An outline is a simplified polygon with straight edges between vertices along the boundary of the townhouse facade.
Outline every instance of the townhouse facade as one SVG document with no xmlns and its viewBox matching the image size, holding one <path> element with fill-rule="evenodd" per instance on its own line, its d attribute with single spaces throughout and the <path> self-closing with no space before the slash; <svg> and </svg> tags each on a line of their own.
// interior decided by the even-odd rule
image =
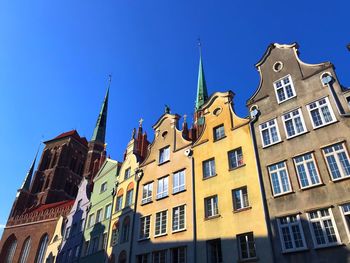
<svg viewBox="0 0 350 263">
<path fill-rule="evenodd" d="M 287 45 L 271 44 L 261 59 L 256 65 L 260 75 L 260 84 L 257 90 L 247 103 L 251 113 L 257 152 L 260 164 L 272 232 L 272 237 L 276 262 L 349 262 L 349 218 L 350 184 L 349 136 L 350 132 L 349 107 L 350 93 L 340 85 L 331 63 L 307 64 L 299 59 L 297 44 Z"/>
</svg>

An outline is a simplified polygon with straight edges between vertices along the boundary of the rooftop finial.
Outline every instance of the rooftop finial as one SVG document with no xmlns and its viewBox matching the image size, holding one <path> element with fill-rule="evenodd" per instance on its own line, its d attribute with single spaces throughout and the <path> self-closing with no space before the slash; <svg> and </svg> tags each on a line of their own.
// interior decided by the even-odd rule
<svg viewBox="0 0 350 263">
<path fill-rule="evenodd" d="M 170 107 L 167 105 L 165 105 L 165 112 L 166 114 L 170 114 Z"/>
<path fill-rule="evenodd" d="M 208 97 L 208 95 L 206 83 L 204 73 L 202 58 L 202 45 L 200 40 L 198 37 L 199 56 L 200 54 L 199 63 L 198 81 L 197 88 L 197 92 L 195 109 L 197 110 L 207 101 Z"/>
<path fill-rule="evenodd" d="M 187 115 L 185 114 L 183 115 L 184 121 L 185 123 L 187 120 Z"/>
<path fill-rule="evenodd" d="M 139 127 L 142 127 L 142 124 L 144 120 L 141 118 L 139 121 Z"/>
<path fill-rule="evenodd" d="M 199 51 L 200 57 L 202 56 L 202 46 L 200 37 L 198 37 L 197 42 L 198 47 Z"/>
</svg>

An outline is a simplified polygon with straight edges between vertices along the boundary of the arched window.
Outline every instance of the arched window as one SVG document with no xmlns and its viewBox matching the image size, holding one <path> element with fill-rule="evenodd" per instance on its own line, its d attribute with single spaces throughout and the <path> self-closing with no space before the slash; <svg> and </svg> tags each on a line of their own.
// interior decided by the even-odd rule
<svg viewBox="0 0 350 263">
<path fill-rule="evenodd" d="M 128 215 L 124 220 L 123 223 L 121 236 L 121 240 L 122 244 L 123 242 L 127 242 L 128 241 L 130 225 L 130 219 Z"/>
<path fill-rule="evenodd" d="M 16 250 L 17 244 L 17 240 L 15 236 L 13 235 L 11 235 L 5 243 L 4 248 L 5 246 L 4 252 L 5 250 L 5 263 L 11 263 L 13 262 L 13 258 Z"/>
<path fill-rule="evenodd" d="M 27 237 L 23 244 L 20 258 L 19 263 L 26 263 L 27 261 L 27 260 L 29 253 L 31 245 L 31 238 L 29 237 Z"/>
<path fill-rule="evenodd" d="M 118 259 L 118 263 L 126 263 L 127 261 L 127 255 L 125 250 L 123 250 L 119 255 Z"/>
<path fill-rule="evenodd" d="M 44 258 L 48 244 L 48 234 L 45 234 L 41 239 L 37 253 L 36 258 L 36 263 L 42 263 L 44 262 Z"/>
<path fill-rule="evenodd" d="M 125 204 L 126 208 L 127 206 L 131 206 L 131 205 L 133 202 L 133 193 L 134 183 L 132 182 L 128 185 L 127 189 L 126 198 Z"/>
<path fill-rule="evenodd" d="M 113 247 L 114 246 L 117 245 L 119 238 L 119 222 L 115 222 L 112 229 L 111 243 Z"/>
</svg>

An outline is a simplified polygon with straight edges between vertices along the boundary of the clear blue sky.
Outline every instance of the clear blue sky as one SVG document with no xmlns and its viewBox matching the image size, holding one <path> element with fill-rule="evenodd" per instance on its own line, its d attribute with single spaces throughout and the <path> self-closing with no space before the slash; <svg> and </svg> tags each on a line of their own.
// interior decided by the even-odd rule
<svg viewBox="0 0 350 263">
<path fill-rule="evenodd" d="M 247 116 L 245 102 L 258 86 L 259 76 L 254 66 L 271 42 L 286 43 L 299 42 L 301 58 L 310 64 L 330 60 L 336 65 L 338 76 L 345 87 L 350 85 L 349 67 L 350 55 L 345 46 L 350 40 L 350 4 L 345 1 L 213 1 L 165 0 L 85 1 L 36 1 L 2 0 L 0 4 L 0 131 L 1 144 L 0 159 L 1 170 L 0 199 L 0 225 L 5 224 L 18 187 L 20 186 L 34 156 L 39 142 L 75 128 L 84 136 L 91 137 L 93 129 L 107 85 L 107 77 L 110 72 L 113 76 L 110 94 L 107 137 L 108 150 L 112 158 L 120 160 L 131 134 L 132 127 L 136 127 L 141 116 L 145 121 L 144 125 L 151 139 L 153 138 L 151 127 L 163 112 L 165 103 L 170 105 L 173 113 L 192 115 L 194 106 L 198 66 L 198 52 L 195 40 L 200 36 L 202 40 L 205 71 L 209 92 L 232 90 L 236 93 L 235 108 L 239 116 Z"/>
</svg>

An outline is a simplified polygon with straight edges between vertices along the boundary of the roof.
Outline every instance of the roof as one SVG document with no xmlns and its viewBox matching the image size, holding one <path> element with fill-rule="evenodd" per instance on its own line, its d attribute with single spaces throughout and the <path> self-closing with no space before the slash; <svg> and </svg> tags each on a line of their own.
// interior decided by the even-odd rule
<svg viewBox="0 0 350 263">
<path fill-rule="evenodd" d="M 65 200 L 67 201 L 62 201 L 54 203 L 41 205 L 39 207 L 35 207 L 31 210 L 30 208 L 27 212 L 26 210 L 26 213 L 39 212 L 54 208 L 64 207 L 68 207 L 73 205 L 75 200 Z"/>
<path fill-rule="evenodd" d="M 86 146 L 88 145 L 88 143 L 85 137 L 80 137 L 80 136 L 76 130 L 72 130 L 67 132 L 62 133 L 54 138 L 50 140 L 44 142 L 46 145 L 46 143 L 61 139 L 69 137 L 73 137 L 74 138 L 81 143 Z"/>
</svg>

